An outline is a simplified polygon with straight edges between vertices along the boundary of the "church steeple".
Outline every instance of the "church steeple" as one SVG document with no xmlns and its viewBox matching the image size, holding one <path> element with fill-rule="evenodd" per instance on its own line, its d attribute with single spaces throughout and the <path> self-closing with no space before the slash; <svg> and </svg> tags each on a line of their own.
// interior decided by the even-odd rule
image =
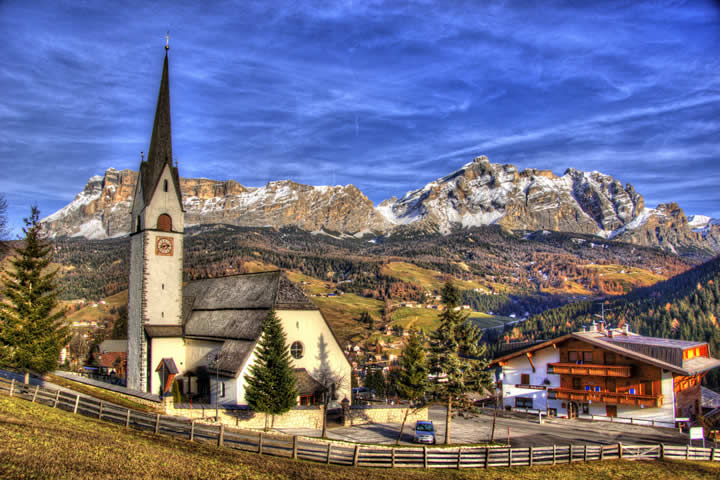
<svg viewBox="0 0 720 480">
<path fill-rule="evenodd" d="M 168 66 L 168 53 L 169 47 L 166 43 L 164 62 L 153 127 L 147 159 L 141 163 L 141 171 L 144 203 L 149 203 L 157 186 L 165 165 L 169 166 L 171 171 L 175 189 L 178 194 L 178 199 L 181 203 L 178 169 L 173 165 L 170 106 L 170 96 Z"/>
</svg>

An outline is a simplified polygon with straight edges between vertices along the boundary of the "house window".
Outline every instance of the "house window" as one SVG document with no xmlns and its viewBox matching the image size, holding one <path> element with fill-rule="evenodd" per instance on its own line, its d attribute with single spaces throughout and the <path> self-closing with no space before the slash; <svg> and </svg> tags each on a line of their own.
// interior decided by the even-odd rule
<svg viewBox="0 0 720 480">
<path fill-rule="evenodd" d="M 592 352 L 590 351 L 580 352 L 582 351 L 568 351 L 568 361 L 572 363 L 592 363 Z"/>
<path fill-rule="evenodd" d="M 530 375 L 528 374 L 521 374 L 521 381 L 520 383 L 524 385 L 529 385 L 530 383 Z"/>
<path fill-rule="evenodd" d="M 164 184 L 163 188 L 164 192 L 168 192 L 168 180 L 164 180 Z"/>
<path fill-rule="evenodd" d="M 169 232 L 172 230 L 172 221 L 170 216 L 166 214 L 163 214 L 158 217 L 157 224 L 157 229 L 162 231 Z"/>
<path fill-rule="evenodd" d="M 298 341 L 294 342 L 293 342 L 290 348 L 290 352 L 293 358 L 297 359 L 301 359 L 303 357 L 304 353 L 304 347 L 302 343 Z"/>
<path fill-rule="evenodd" d="M 581 388 L 581 379 L 578 377 L 573 377 L 572 380 L 572 389 L 575 390 L 580 390 Z"/>
<path fill-rule="evenodd" d="M 532 398 L 524 397 L 515 397 L 516 402 L 515 403 L 515 407 L 518 408 L 527 408 L 532 409 L 533 407 L 533 400 Z"/>
</svg>

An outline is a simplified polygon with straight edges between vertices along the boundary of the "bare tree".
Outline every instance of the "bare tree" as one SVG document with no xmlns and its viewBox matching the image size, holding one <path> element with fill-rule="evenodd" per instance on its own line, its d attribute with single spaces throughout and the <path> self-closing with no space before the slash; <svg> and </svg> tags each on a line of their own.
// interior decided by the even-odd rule
<svg viewBox="0 0 720 480">
<path fill-rule="evenodd" d="M 314 371 L 312 377 L 323 386 L 323 409 L 322 438 L 326 438 L 328 411 L 331 401 L 337 400 L 337 392 L 342 389 L 347 385 L 348 379 L 343 375 L 333 370 L 329 362 L 328 345 L 321 333 L 318 342 L 319 355 L 318 353 L 319 366 Z"/>
</svg>

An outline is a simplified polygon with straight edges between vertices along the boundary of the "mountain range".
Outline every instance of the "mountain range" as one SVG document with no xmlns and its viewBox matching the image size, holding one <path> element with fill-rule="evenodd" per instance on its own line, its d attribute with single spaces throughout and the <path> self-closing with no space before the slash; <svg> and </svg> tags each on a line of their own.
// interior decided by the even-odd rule
<svg viewBox="0 0 720 480">
<path fill-rule="evenodd" d="M 373 237 L 408 233 L 437 232 L 445 234 L 467 227 L 496 224 L 508 231 L 528 232 L 545 230 L 589 234 L 645 246 L 656 246 L 675 253 L 720 252 L 720 221 L 703 216 L 688 218 L 676 203 L 661 204 L 653 208 L 646 206 L 642 196 L 630 185 L 598 172 L 585 172 L 570 168 L 560 177 L 547 170 L 529 169 L 520 171 L 513 165 L 491 163 L 487 157 L 480 156 L 456 171 L 402 196 L 385 200 L 377 206 L 355 186 L 309 186 L 287 180 L 273 181 L 262 187 L 246 187 L 232 180 L 223 181 L 198 178 L 181 178 L 181 187 L 187 225 L 218 224 L 257 227 L 296 227 L 303 230 L 336 236 Z M 135 171 L 110 169 L 102 176 L 93 176 L 71 203 L 41 221 L 49 238 L 74 237 L 100 239 L 129 234 L 131 201 L 138 175 Z"/>
</svg>

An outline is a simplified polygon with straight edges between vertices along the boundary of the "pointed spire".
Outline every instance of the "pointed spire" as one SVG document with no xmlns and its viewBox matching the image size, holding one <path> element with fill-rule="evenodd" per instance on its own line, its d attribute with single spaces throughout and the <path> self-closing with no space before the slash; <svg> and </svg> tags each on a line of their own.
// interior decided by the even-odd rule
<svg viewBox="0 0 720 480">
<path fill-rule="evenodd" d="M 143 194 L 146 205 L 150 201 L 166 163 L 171 169 L 176 188 L 179 195 L 179 180 L 177 170 L 173 165 L 170 107 L 170 98 L 168 64 L 168 46 L 166 43 L 164 62 L 150 145 L 146 161 L 141 163 L 141 169 L 143 185 Z"/>
</svg>

